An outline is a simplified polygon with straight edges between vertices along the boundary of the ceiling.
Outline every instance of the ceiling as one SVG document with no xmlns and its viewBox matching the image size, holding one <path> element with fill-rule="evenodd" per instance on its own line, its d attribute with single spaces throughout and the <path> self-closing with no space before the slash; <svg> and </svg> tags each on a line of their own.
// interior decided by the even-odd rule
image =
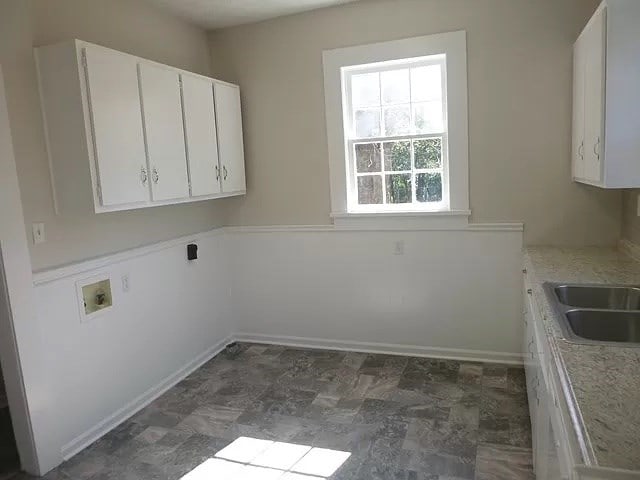
<svg viewBox="0 0 640 480">
<path fill-rule="evenodd" d="M 147 0 L 147 1 L 189 21 L 208 29 L 215 29 L 249 23 L 292 14 L 351 2 L 356 0 Z"/>
</svg>

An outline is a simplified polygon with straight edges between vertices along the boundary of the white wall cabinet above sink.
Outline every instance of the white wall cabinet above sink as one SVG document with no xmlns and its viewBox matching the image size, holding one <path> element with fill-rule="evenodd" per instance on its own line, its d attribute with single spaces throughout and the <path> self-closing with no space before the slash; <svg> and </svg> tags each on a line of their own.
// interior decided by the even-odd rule
<svg viewBox="0 0 640 480">
<path fill-rule="evenodd" d="M 212 199 L 246 193 L 240 94 L 237 86 L 77 40 L 36 48 L 36 58 L 50 165 L 57 211 L 64 214 L 93 212 L 98 213 Z"/>
<path fill-rule="evenodd" d="M 605 0 L 598 8 L 574 45 L 573 131 L 572 137 L 572 176 L 575 181 L 605 188 L 631 188 L 640 187 L 640 90 L 640 30 L 636 27 L 640 22 L 640 2 L 636 0 Z"/>
</svg>

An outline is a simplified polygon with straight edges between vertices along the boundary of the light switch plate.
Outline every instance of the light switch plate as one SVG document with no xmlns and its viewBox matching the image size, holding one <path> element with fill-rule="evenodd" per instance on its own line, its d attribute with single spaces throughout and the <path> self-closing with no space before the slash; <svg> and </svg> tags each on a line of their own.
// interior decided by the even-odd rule
<svg viewBox="0 0 640 480">
<path fill-rule="evenodd" d="M 45 232 L 45 224 L 43 223 L 33 223 L 32 227 L 33 235 L 33 240 L 34 244 L 40 244 L 45 242 L 46 241 Z"/>
</svg>

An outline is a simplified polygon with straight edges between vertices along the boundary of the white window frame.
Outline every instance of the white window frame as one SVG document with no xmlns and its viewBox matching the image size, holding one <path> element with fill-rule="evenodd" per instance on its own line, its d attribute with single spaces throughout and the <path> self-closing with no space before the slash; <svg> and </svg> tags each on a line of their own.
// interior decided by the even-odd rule
<svg viewBox="0 0 640 480">
<path fill-rule="evenodd" d="M 330 177 L 332 216 L 337 224 L 347 220 L 372 219 L 410 217 L 419 219 L 436 218 L 441 222 L 447 217 L 458 217 L 447 221 L 466 223 L 470 214 L 469 206 L 468 167 L 468 101 L 467 76 L 466 32 L 459 31 L 387 42 L 323 51 L 324 83 Z M 443 148 L 447 148 L 448 161 L 444 162 L 446 181 L 443 176 L 443 203 L 436 209 L 427 203 L 423 209 L 414 204 L 394 205 L 377 205 L 373 208 L 359 206 L 355 208 L 349 204 L 349 192 L 354 191 L 352 183 L 354 178 L 348 147 L 349 143 L 345 130 L 345 112 L 350 111 L 349 90 L 343 86 L 344 70 L 383 62 L 402 61 L 440 55 L 445 57 L 446 67 L 446 98 L 445 129 L 448 141 L 443 141 Z"/>
</svg>

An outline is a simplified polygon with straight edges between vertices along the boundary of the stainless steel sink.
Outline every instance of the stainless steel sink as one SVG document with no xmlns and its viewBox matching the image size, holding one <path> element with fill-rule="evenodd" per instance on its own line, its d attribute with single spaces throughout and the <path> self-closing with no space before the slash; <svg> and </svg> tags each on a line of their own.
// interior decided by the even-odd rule
<svg viewBox="0 0 640 480">
<path fill-rule="evenodd" d="M 581 308 L 588 308 L 612 310 L 640 310 L 640 288 L 623 286 L 603 286 L 581 285 L 558 285 L 554 289 L 557 298 L 564 305 Z"/>
<path fill-rule="evenodd" d="M 570 327 L 576 335 L 586 339 L 602 342 L 621 342 L 640 343 L 640 312 L 620 311 L 586 310 L 572 310 L 565 313 Z"/>
<path fill-rule="evenodd" d="M 617 285 L 567 284 L 544 283 L 544 290 L 556 313 L 556 318 L 567 339 L 580 343 L 611 344 L 634 346 L 640 346 L 640 287 L 636 286 Z"/>
</svg>

